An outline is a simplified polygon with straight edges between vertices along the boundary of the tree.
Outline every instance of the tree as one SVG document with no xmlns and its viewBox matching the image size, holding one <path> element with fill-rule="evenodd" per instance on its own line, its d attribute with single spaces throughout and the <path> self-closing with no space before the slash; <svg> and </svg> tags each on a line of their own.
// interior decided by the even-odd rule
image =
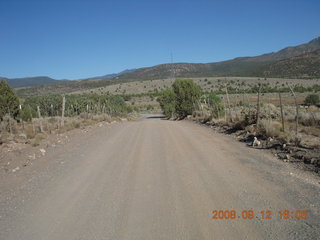
<svg viewBox="0 0 320 240">
<path fill-rule="evenodd" d="M 309 105 L 314 105 L 319 104 L 320 100 L 319 95 L 315 94 L 309 94 L 305 99 L 305 103 Z"/>
<path fill-rule="evenodd" d="M 175 104 L 176 96 L 172 89 L 164 89 L 160 94 L 160 95 L 157 100 L 158 101 L 163 112 L 165 116 L 169 118 L 173 117 L 173 116 L 175 112 Z"/>
<path fill-rule="evenodd" d="M 16 118 L 19 112 L 19 99 L 15 92 L 13 90 L 4 80 L 0 80 L 0 117 L 1 121 L 6 114 L 10 114 L 10 116 Z"/>
<path fill-rule="evenodd" d="M 31 121 L 33 116 L 37 116 L 36 115 L 35 111 L 33 114 L 32 111 L 29 105 L 23 105 L 21 110 L 19 116 L 22 120 L 27 122 Z"/>
<path fill-rule="evenodd" d="M 184 118 L 188 115 L 192 114 L 195 109 L 195 105 L 199 102 L 201 91 L 200 87 L 196 84 L 190 79 L 176 79 L 174 83 L 173 84 L 173 90 L 176 96 L 176 104 L 175 109 L 177 114 L 179 118 Z"/>
</svg>

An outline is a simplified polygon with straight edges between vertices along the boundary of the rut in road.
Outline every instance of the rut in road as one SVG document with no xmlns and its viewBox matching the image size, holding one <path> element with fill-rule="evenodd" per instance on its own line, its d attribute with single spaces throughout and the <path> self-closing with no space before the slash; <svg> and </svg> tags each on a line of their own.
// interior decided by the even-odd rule
<svg viewBox="0 0 320 240">
<path fill-rule="evenodd" d="M 249 148 L 227 136 L 214 133 L 208 129 L 186 121 L 169 121 L 154 117 L 115 125 L 111 128 L 102 128 L 94 135 L 84 141 L 76 140 L 47 155 L 48 167 L 24 184 L 14 195 L 0 198 L 0 239 L 69 239 L 201 239 L 315 239 L 320 236 L 319 214 L 317 210 L 320 206 L 319 186 L 303 180 L 300 176 L 300 171 L 273 158 L 269 153 Z M 257 218 L 249 219 L 212 219 L 212 210 L 234 210 L 240 213 L 244 210 L 254 210 L 257 214 Z M 280 220 L 278 214 L 282 210 L 308 210 L 309 219 L 297 219 Z M 263 210 L 273 211 L 272 219 L 263 220 L 259 214 Z"/>
</svg>

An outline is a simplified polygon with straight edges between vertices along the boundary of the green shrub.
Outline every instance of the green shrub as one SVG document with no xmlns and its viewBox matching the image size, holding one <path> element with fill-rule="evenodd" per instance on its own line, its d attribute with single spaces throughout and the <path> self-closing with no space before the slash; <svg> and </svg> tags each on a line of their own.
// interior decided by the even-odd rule
<svg viewBox="0 0 320 240">
<path fill-rule="evenodd" d="M 26 105 L 22 105 L 22 106 L 19 116 L 23 121 L 30 122 L 32 120 L 33 114 L 31 109 L 30 106 Z"/>
<path fill-rule="evenodd" d="M 65 116 L 68 117 L 78 116 L 78 115 L 89 112 L 93 114 L 97 114 L 102 112 L 102 110 L 113 116 L 123 116 L 132 111 L 131 107 L 127 105 L 124 98 L 129 99 L 131 95 L 124 95 L 124 97 L 117 95 L 109 95 L 87 94 L 80 94 L 78 95 L 75 94 L 71 95 L 66 95 Z M 52 116 L 61 116 L 62 106 L 62 95 L 58 94 L 51 94 L 47 95 L 37 96 L 26 99 L 24 105 L 26 106 L 30 106 L 30 110 L 33 117 L 36 117 L 37 106 L 41 107 L 40 108 L 41 114 L 43 117 Z"/>
<path fill-rule="evenodd" d="M 195 109 L 195 104 L 199 101 L 201 93 L 201 90 L 199 86 L 192 81 L 194 80 L 188 79 L 177 79 L 173 84 L 173 93 L 174 91 L 176 97 L 174 98 L 176 99 L 175 104 L 175 109 L 176 113 L 179 118 L 184 118 L 188 115 L 191 115 L 192 113 Z"/>
<path fill-rule="evenodd" d="M 309 94 L 305 99 L 305 103 L 309 105 L 316 105 L 320 103 L 320 100 L 319 95 L 315 94 Z"/>
<path fill-rule="evenodd" d="M 147 110 L 150 111 L 154 109 L 154 107 L 153 106 L 149 104 L 147 107 Z"/>
<path fill-rule="evenodd" d="M 224 108 L 222 104 L 221 103 L 221 98 L 214 93 L 212 91 L 211 93 L 204 95 L 201 98 L 201 102 L 205 103 L 210 107 L 210 111 L 213 116 L 213 117 L 218 118 L 224 113 Z"/>
<path fill-rule="evenodd" d="M 17 96 L 13 90 L 4 80 L 0 80 L 0 119 L 2 119 L 6 114 L 10 114 L 11 117 L 16 118 L 19 112 L 19 100 Z"/>
<path fill-rule="evenodd" d="M 169 118 L 174 116 L 175 110 L 175 102 L 176 96 L 172 89 L 166 89 L 161 92 L 159 97 L 157 99 L 163 112 L 165 116 Z"/>
</svg>

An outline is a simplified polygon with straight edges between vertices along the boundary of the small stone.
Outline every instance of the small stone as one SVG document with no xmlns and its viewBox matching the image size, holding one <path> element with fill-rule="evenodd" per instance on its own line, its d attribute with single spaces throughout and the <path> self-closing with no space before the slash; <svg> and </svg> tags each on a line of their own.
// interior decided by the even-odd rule
<svg viewBox="0 0 320 240">
<path fill-rule="evenodd" d="M 19 138 L 20 137 L 27 139 L 27 135 L 22 133 L 23 134 L 19 134 Z"/>
<path fill-rule="evenodd" d="M 268 139 L 268 142 L 272 142 L 273 140 L 272 136 L 271 138 L 270 136 Z"/>
<path fill-rule="evenodd" d="M 44 149 L 40 149 L 41 154 L 44 156 L 46 152 L 46 150 Z"/>
<path fill-rule="evenodd" d="M 252 144 L 253 147 L 257 146 L 258 148 L 261 144 L 261 142 L 255 137 L 254 136 L 254 140 Z"/>
<path fill-rule="evenodd" d="M 13 172 L 13 173 L 19 170 L 21 168 L 17 167 L 11 171 Z"/>
</svg>

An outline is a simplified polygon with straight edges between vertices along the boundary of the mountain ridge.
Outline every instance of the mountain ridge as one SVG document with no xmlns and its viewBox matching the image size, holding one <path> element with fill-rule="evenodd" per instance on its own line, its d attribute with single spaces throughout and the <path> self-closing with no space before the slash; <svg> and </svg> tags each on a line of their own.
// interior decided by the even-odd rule
<svg viewBox="0 0 320 240">
<path fill-rule="evenodd" d="M 15 88 L 28 86 L 32 86 L 46 84 L 57 84 L 62 83 L 67 81 L 69 80 L 58 80 L 45 76 L 37 76 L 35 77 L 14 78 L 6 78 L 2 77 L 11 87 Z"/>
<path fill-rule="evenodd" d="M 295 46 L 286 47 L 276 52 L 268 53 L 257 56 L 249 57 L 239 57 L 229 60 L 217 62 L 205 63 L 183 63 L 161 64 L 155 66 L 144 68 L 140 68 L 131 73 L 123 74 L 118 78 L 125 79 L 157 79 L 171 77 L 195 77 L 208 76 L 206 77 L 215 76 L 255 76 L 257 70 L 268 64 L 288 58 L 301 55 L 307 53 L 320 49 L 320 37 L 317 37 L 306 43 Z"/>
</svg>

